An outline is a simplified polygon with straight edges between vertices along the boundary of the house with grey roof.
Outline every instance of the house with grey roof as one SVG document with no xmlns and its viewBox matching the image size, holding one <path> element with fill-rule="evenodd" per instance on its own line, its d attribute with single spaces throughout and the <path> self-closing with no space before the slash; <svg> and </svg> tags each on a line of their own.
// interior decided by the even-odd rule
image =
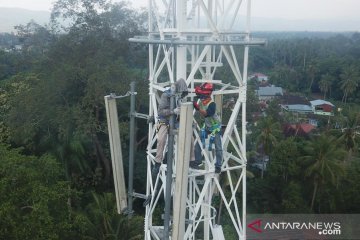
<svg viewBox="0 0 360 240">
<path fill-rule="evenodd" d="M 303 114 L 312 113 L 313 111 L 312 107 L 308 105 L 300 104 L 291 104 L 289 105 L 281 105 L 282 109 L 289 112 L 293 112 Z"/>
<path fill-rule="evenodd" d="M 257 90 L 255 90 L 255 92 L 258 97 L 260 101 L 265 101 L 273 99 L 276 97 L 284 96 L 283 95 L 283 90 L 281 87 L 269 86 L 267 87 L 259 87 L 259 89 Z"/>
</svg>

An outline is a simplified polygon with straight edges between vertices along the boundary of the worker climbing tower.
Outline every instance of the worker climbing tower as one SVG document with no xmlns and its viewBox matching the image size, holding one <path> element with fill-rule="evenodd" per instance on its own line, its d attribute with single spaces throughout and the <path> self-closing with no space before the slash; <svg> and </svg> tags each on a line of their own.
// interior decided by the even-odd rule
<svg viewBox="0 0 360 240">
<path fill-rule="evenodd" d="M 147 154 L 147 201 L 145 217 L 145 239 L 214 239 L 218 240 L 225 239 L 221 220 L 218 216 L 220 211 L 227 211 L 226 218 L 228 231 L 239 239 L 246 239 L 246 106 L 247 74 L 249 46 L 265 44 L 263 40 L 258 40 L 250 38 L 250 20 L 251 0 L 149 0 L 148 11 L 148 35 L 131 38 L 131 42 L 147 44 L 149 53 L 149 116 L 154 116 L 155 122 L 149 122 Z M 181 119 L 191 119 L 190 132 L 196 143 L 200 143 L 203 156 L 203 167 L 197 170 L 187 168 L 180 164 L 181 152 L 192 141 L 184 141 L 184 134 L 179 130 L 174 132 L 174 141 L 169 141 L 169 148 L 173 148 L 173 161 L 168 161 L 174 170 L 172 172 L 165 163 L 160 168 L 160 172 L 156 177 L 152 177 L 151 172 L 156 153 L 156 125 L 158 102 L 162 92 L 180 78 L 185 79 L 190 93 L 186 101 L 191 102 L 195 97 L 194 88 L 204 82 L 212 82 L 215 88 L 213 96 L 217 106 L 217 110 L 220 115 L 224 99 L 234 99 L 229 115 L 222 118 L 223 130 L 222 138 L 223 152 L 222 173 L 217 175 L 214 171 L 214 151 L 202 145 L 199 135 L 199 125 L 193 117 L 192 104 L 184 104 L 181 114 Z M 160 204 L 163 198 L 172 204 L 170 212 L 165 210 L 165 221 L 153 218 L 155 213 L 163 212 L 164 206 Z M 179 165 L 189 174 L 179 177 Z M 180 198 L 184 200 L 181 208 L 175 201 Z M 176 179 L 186 179 L 179 185 Z"/>
</svg>

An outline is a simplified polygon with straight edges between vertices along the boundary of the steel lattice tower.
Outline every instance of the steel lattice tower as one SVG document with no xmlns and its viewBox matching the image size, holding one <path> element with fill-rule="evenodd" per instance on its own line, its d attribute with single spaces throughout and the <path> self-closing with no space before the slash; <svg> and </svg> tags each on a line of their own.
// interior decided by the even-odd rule
<svg viewBox="0 0 360 240">
<path fill-rule="evenodd" d="M 188 183 L 187 197 L 186 204 L 186 225 L 183 239 L 215 239 L 217 228 L 215 221 L 216 210 L 212 203 L 214 193 L 219 194 L 231 220 L 233 228 L 239 239 L 245 239 L 246 232 L 246 102 L 248 55 L 250 46 L 263 44 L 263 41 L 250 38 L 250 20 L 251 0 L 149 0 L 148 36 L 130 38 L 131 42 L 149 44 L 149 116 L 157 117 L 158 101 L 162 92 L 179 78 L 185 79 L 189 89 L 193 92 L 194 86 L 206 81 L 213 83 L 216 89 L 213 94 L 216 100 L 218 108 L 221 109 L 223 97 L 233 97 L 235 101 L 230 117 L 222 122 L 225 128 L 222 139 L 223 153 L 222 177 L 227 184 L 227 188 L 225 192 L 219 179 L 219 175 L 214 173 L 214 158 L 212 152 L 202 147 L 204 158 L 204 170 L 189 170 Z M 151 176 L 151 169 L 156 153 L 156 133 L 154 123 L 149 123 L 147 155 L 147 190 L 146 195 L 151 197 L 150 201 L 146 208 L 145 219 L 145 240 L 162 239 L 163 226 L 154 226 L 152 216 L 160 198 L 165 195 L 166 175 L 166 164 L 161 165 L 159 176 L 154 180 Z M 226 64 L 230 70 L 231 81 L 225 82 L 216 72 Z M 244 14 L 242 23 L 244 30 L 234 30 L 236 21 L 240 16 L 240 12 Z M 200 126 L 194 121 L 198 127 L 193 132 L 196 142 L 200 142 L 198 131 Z M 177 161 L 175 153 L 174 168 Z M 178 147 L 176 139 L 174 148 Z M 192 93 L 191 100 L 195 97 Z"/>
</svg>

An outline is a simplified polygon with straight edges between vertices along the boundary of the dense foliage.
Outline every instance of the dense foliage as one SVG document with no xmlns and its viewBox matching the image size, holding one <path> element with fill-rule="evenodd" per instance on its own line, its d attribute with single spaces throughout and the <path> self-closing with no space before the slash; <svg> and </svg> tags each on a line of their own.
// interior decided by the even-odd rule
<svg viewBox="0 0 360 240">
<path fill-rule="evenodd" d="M 283 123 L 301 123 L 301 119 L 288 113 L 279 114 L 280 110 L 279 103 L 275 100 L 271 102 L 266 110 L 267 117 L 259 119 L 256 126 L 251 123 L 248 147 L 250 163 L 254 152 L 264 153 L 269 156 L 268 170 L 264 173 L 256 168 L 249 168 L 254 172 L 256 177 L 249 180 L 248 188 L 250 212 L 261 213 L 358 213 L 360 209 L 356 203 L 359 199 L 356 195 L 349 197 L 352 193 L 360 191 L 360 185 L 357 181 L 360 175 L 358 171 L 360 160 L 360 108 L 359 104 L 360 62 L 360 33 L 330 34 L 326 37 L 322 34 L 305 37 L 307 33 L 292 35 L 292 33 L 273 34 L 260 33 L 259 37 L 265 37 L 269 39 L 268 45 L 263 48 L 253 48 L 250 57 L 250 67 L 253 72 L 263 72 L 269 75 L 271 84 L 282 87 L 288 94 L 301 95 L 310 100 L 318 98 L 328 100 L 335 104 L 335 115 L 330 117 L 318 117 L 319 126 L 316 132 L 305 137 L 298 136 L 287 138 L 281 134 Z M 252 103 L 252 107 L 248 113 L 250 120 L 252 113 L 259 111 L 259 107 Z"/>
<path fill-rule="evenodd" d="M 116 213 L 103 97 L 113 91 L 120 95 L 126 93 L 132 80 L 137 81 L 137 110 L 142 113 L 147 111 L 146 49 L 134 44 L 130 44 L 127 39 L 144 31 L 145 15 L 131 9 L 124 3 L 112 4 L 104 0 L 89 1 L 83 0 L 57 0 L 54 5 L 51 24 L 45 27 L 32 22 L 26 25 L 17 27 L 18 35 L 0 37 L 0 43 L 12 41 L 23 46 L 22 50 L 0 51 L 0 209 L 0 239 L 143 239 L 143 221 L 141 217 L 136 215 L 130 219 Z M 269 41 L 267 46 L 252 48 L 250 52 L 250 71 L 270 74 L 271 83 L 282 87 L 290 92 L 312 96 L 316 94 L 332 101 L 342 110 L 329 119 L 324 119 L 315 135 L 304 138 L 298 136 L 287 138 L 283 135 L 281 127 L 288 117 L 280 114 L 277 102 L 270 104 L 265 118 L 252 117 L 259 109 L 253 86 L 249 85 L 248 106 L 250 133 L 248 138 L 249 166 L 253 155 L 269 156 L 270 162 L 267 171 L 262 171 L 249 167 L 248 196 L 249 213 L 360 213 L 359 199 L 360 185 L 360 135 L 359 92 L 360 72 L 360 34 L 331 34 L 317 38 L 300 35 L 288 38 L 285 33 L 262 33 Z M 137 132 L 137 149 L 135 187 L 139 192 L 144 191 L 146 129 L 139 120 Z M 118 109 L 122 129 L 128 129 L 129 99 L 121 99 Z M 126 160 L 127 154 L 128 133 L 124 131 L 121 135 Z M 144 210 L 135 203 L 136 214 L 141 215 Z M 67 27 L 60 27 L 64 17 Z M 228 216 L 224 215 L 222 220 L 227 222 Z"/>
<path fill-rule="evenodd" d="M 250 55 L 250 69 L 256 71 L 262 71 L 269 74 L 272 84 L 280 86 L 291 92 L 299 92 L 310 95 L 313 93 L 322 93 L 324 97 L 345 102 L 349 101 L 355 103 L 359 103 L 360 95 L 359 89 L 360 75 L 360 33 L 353 33 L 352 35 L 344 34 L 335 35 L 328 38 L 306 38 L 302 37 L 286 39 L 287 38 L 269 40 L 267 48 L 253 48 Z M 262 34 L 261 37 L 267 37 L 267 35 Z"/>
<path fill-rule="evenodd" d="M 51 29 L 32 22 L 23 26 L 17 26 L 19 40 L 22 45 L 22 50 L 0 51 L 1 82 L 0 99 L 0 138 L 3 143 L 10 144 L 9 148 L 1 148 L 1 160 L 2 172 L 0 176 L 2 197 L 0 201 L 2 226 L 1 239 L 143 239 L 143 221 L 141 217 L 135 216 L 129 220 L 126 216 L 117 214 L 113 190 L 113 184 L 105 117 L 104 96 L 112 92 L 120 95 L 127 92 L 131 81 L 139 82 L 144 79 L 144 59 L 140 57 L 144 49 L 129 45 L 128 38 L 142 31 L 143 15 L 127 7 L 125 3 L 111 5 L 106 1 L 60 1 L 54 4 Z M 120 118 L 124 129 L 128 123 L 129 100 L 125 98 L 119 106 Z M 137 108 L 144 108 L 147 94 L 139 94 Z M 75 21 L 69 27 L 61 28 L 58 24 L 63 21 Z M 128 142 L 128 132 L 124 132 L 122 136 L 124 144 Z M 137 92 L 143 92 L 146 86 L 138 83 Z M 21 146 L 21 151 L 10 150 Z M 127 149 L 125 144 L 124 154 L 126 158 Z M 143 186 L 141 181 L 134 186 Z"/>
</svg>

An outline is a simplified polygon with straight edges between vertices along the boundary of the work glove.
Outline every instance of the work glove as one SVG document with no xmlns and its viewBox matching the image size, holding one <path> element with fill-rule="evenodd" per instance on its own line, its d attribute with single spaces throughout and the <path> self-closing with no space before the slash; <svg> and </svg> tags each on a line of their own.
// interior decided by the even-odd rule
<svg viewBox="0 0 360 240">
<path fill-rule="evenodd" d="M 180 108 L 178 107 L 173 110 L 174 114 L 179 115 L 180 113 Z"/>
<path fill-rule="evenodd" d="M 199 107 L 199 103 L 198 105 L 197 101 L 193 101 L 193 105 L 196 110 L 197 110 L 201 109 Z"/>
</svg>

